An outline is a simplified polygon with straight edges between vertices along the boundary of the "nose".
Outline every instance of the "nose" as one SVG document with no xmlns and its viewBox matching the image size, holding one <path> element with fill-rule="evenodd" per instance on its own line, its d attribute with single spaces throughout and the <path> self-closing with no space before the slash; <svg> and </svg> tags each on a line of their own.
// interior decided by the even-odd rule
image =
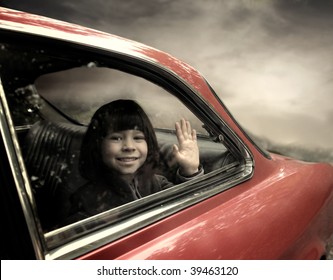
<svg viewBox="0 0 333 280">
<path fill-rule="evenodd" d="M 123 142 L 122 149 L 124 151 L 131 151 L 135 150 L 135 147 L 132 139 L 128 137 L 126 138 L 125 138 Z"/>
</svg>

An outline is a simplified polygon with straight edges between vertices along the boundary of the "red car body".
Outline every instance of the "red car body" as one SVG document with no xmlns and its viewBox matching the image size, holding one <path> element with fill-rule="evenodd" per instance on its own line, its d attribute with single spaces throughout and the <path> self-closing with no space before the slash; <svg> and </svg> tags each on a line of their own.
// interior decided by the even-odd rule
<svg viewBox="0 0 333 280">
<path fill-rule="evenodd" d="M 0 37 L 8 34 L 15 35 L 19 42 L 24 43 L 20 36 L 40 37 L 69 43 L 100 50 L 106 53 L 114 53 L 133 60 L 142 61 L 175 77 L 206 103 L 220 117 L 235 139 L 244 145 L 244 155 L 243 166 L 249 170 L 247 178 L 234 186 L 190 205 L 160 219 L 111 240 L 107 238 L 107 234 L 100 237 L 103 242 L 84 243 L 84 250 L 71 250 L 69 245 L 64 249 L 67 253 L 59 253 L 56 248 L 49 249 L 44 245 L 48 237 L 42 234 L 29 192 L 29 187 L 20 188 L 10 158 L 21 156 L 15 154 L 20 149 L 11 149 L 7 146 L 15 140 L 7 140 L 13 135 L 9 132 L 15 128 L 7 116 L 3 121 L 3 126 L 10 127 L 1 130 L 2 144 L 2 158 L 7 158 L 10 167 L 1 172 L 1 176 L 8 176 L 8 171 L 13 181 L 1 178 L 1 189 L 10 188 L 18 190 L 19 203 L 17 208 L 22 207 L 23 219 L 16 221 L 24 224 L 24 230 L 7 229 L 20 240 L 31 243 L 31 249 L 12 248 L 15 253 L 7 253 L 8 258 L 28 258 L 32 256 L 41 259 L 65 258 L 88 259 L 319 259 L 329 256 L 329 244 L 333 231 L 333 165 L 326 163 L 308 163 L 260 150 L 257 146 L 237 123 L 198 71 L 172 56 L 156 49 L 119 37 L 76 25 L 8 9 L 0 8 Z M 6 107 L 2 99 L 2 108 Z M 7 89 L 1 89 L 5 94 Z"/>
</svg>

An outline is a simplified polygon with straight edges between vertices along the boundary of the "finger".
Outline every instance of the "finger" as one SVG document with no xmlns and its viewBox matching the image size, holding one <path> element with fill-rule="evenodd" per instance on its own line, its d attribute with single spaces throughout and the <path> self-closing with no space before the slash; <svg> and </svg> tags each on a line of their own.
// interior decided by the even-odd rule
<svg viewBox="0 0 333 280">
<path fill-rule="evenodd" d="M 185 139 L 188 139 L 189 134 L 188 132 L 187 121 L 186 123 L 185 119 L 181 119 L 181 126 L 182 132 L 183 134 Z"/>
<path fill-rule="evenodd" d="M 193 129 L 192 132 L 192 139 L 193 141 L 197 141 L 197 134 L 195 129 Z"/>
<path fill-rule="evenodd" d="M 189 138 L 192 138 L 192 130 L 191 125 L 189 121 L 186 121 L 187 134 L 191 137 Z"/>
<path fill-rule="evenodd" d="M 182 131 L 181 124 L 178 122 L 175 123 L 176 134 L 178 141 L 179 142 L 185 141 L 184 140 L 184 136 Z"/>
<path fill-rule="evenodd" d="M 179 151 L 179 149 L 177 145 L 175 143 L 173 146 L 173 154 L 176 155 Z"/>
</svg>

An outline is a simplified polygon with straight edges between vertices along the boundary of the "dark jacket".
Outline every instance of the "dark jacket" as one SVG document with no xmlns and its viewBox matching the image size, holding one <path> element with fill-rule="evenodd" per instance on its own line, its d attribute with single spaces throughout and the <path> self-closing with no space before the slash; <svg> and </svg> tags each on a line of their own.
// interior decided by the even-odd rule
<svg viewBox="0 0 333 280">
<path fill-rule="evenodd" d="M 155 193 L 173 186 L 174 184 L 166 179 L 164 176 L 158 175 L 154 175 L 148 179 L 141 178 L 141 183 L 138 178 L 135 178 L 131 184 L 128 183 L 115 176 L 108 175 L 96 182 L 89 182 L 78 189 L 71 197 L 71 203 L 70 216 L 66 223 L 71 223 L 97 214 L 119 206 Z M 185 182 L 197 176 L 201 176 L 204 172 L 200 167 L 200 171 L 192 177 L 184 177 L 177 173 L 177 183 Z"/>
<path fill-rule="evenodd" d="M 159 175 L 154 175 L 151 179 L 143 184 L 141 184 L 135 179 L 131 185 L 119 179 L 117 180 L 101 180 L 98 182 L 89 182 L 77 190 L 71 197 L 72 206 L 70 211 L 71 215 L 77 216 L 81 219 L 94 215 L 119 206 L 149 195 L 170 187 L 174 185 L 164 177 Z"/>
</svg>

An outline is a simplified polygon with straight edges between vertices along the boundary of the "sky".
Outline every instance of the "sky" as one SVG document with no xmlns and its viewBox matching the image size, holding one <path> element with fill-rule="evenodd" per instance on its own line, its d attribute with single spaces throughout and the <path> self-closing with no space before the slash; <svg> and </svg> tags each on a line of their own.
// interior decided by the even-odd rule
<svg viewBox="0 0 333 280">
<path fill-rule="evenodd" d="M 315 151 L 323 149 L 333 157 L 333 0 L 209 0 L 203 1 L 181 0 L 114 0 L 46 1 L 42 0 L 0 1 L 0 5 L 76 23 L 136 40 L 170 53 L 197 68 L 206 78 L 239 122 L 255 135 L 266 138 L 272 143 L 292 147 L 301 147 Z"/>
</svg>

